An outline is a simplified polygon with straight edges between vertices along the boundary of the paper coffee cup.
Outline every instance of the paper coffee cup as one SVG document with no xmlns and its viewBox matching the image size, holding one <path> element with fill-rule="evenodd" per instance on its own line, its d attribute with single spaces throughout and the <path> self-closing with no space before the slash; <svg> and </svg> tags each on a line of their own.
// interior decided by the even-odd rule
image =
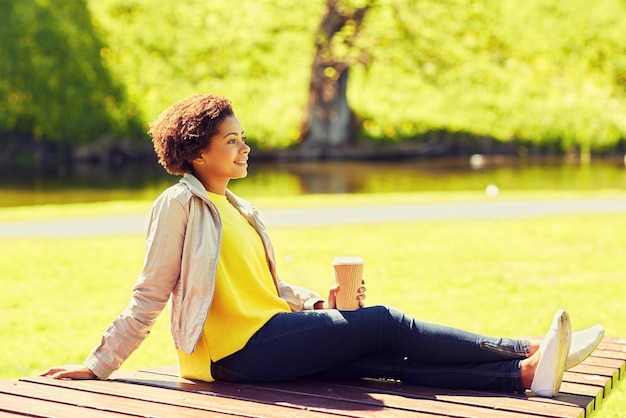
<svg viewBox="0 0 626 418">
<path fill-rule="evenodd" d="M 335 257 L 332 262 L 335 275 L 335 283 L 340 285 L 336 295 L 336 307 L 340 310 L 354 310 L 359 309 L 358 290 L 362 285 L 363 267 L 364 263 L 362 257 Z"/>
</svg>

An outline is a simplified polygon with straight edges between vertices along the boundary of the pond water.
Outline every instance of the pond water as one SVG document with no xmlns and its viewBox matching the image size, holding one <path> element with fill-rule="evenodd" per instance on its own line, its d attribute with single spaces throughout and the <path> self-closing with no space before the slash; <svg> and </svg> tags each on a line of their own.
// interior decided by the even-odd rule
<svg viewBox="0 0 626 418">
<path fill-rule="evenodd" d="M 344 161 L 280 163 L 251 162 L 246 180 L 235 180 L 230 183 L 230 189 L 244 197 L 312 194 L 438 191 L 467 191 L 484 190 L 488 184 L 495 184 L 502 190 L 567 190 L 626 189 L 626 170 L 623 160 L 595 160 L 588 166 L 556 160 L 485 159 L 482 164 L 472 165 L 467 158 L 387 162 L 366 162 Z M 131 165 L 112 170 L 105 166 L 78 166 L 69 171 L 63 169 L 53 173 L 19 172 L 14 171 L 0 173 L 0 206 L 13 206 L 118 200 L 154 199 L 162 190 L 177 181 L 177 177 L 168 175 L 157 163 Z"/>
</svg>

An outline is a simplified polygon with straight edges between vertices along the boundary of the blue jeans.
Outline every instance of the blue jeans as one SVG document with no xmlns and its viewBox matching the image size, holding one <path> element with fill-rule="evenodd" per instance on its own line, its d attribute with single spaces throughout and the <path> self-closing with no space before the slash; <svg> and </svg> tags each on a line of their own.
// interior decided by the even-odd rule
<svg viewBox="0 0 626 418">
<path fill-rule="evenodd" d="M 409 384 L 459 389 L 475 389 L 511 392 L 523 392 L 520 371 L 520 361 L 529 355 L 530 342 L 526 340 L 487 337 L 453 328 L 416 320 L 396 309 L 383 306 L 374 306 L 353 311 L 323 310 L 286 313 L 274 316 L 251 338 L 243 349 L 212 364 L 212 375 L 218 380 L 241 382 L 276 381 L 299 377 L 334 379 L 382 378 L 398 380 Z"/>
</svg>

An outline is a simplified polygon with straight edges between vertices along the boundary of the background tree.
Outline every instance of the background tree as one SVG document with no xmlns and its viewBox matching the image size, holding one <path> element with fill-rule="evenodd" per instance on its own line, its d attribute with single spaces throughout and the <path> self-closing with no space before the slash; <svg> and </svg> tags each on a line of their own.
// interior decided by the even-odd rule
<svg viewBox="0 0 626 418">
<path fill-rule="evenodd" d="M 621 151 L 626 143 L 626 25 L 622 24 L 626 9 L 624 0 L 525 0 L 310 0 L 293 7 L 291 0 L 233 0 L 228 3 L 188 0 L 182 3 L 163 0 L 28 0 L 0 2 L 0 144 L 4 161 L 11 161 L 8 143 L 101 148 L 124 137 L 146 141 L 145 126 L 172 102 L 197 92 L 213 92 L 231 98 L 254 147 L 271 155 L 300 143 L 300 152 L 314 157 L 354 148 L 343 146 L 353 141 L 408 154 L 424 144 L 439 153 L 488 152 L 488 146 L 501 142 L 529 153 L 580 153 Z"/>
<path fill-rule="evenodd" d="M 354 46 L 359 35 L 363 20 L 372 2 L 368 1 L 358 3 L 338 0 L 326 0 L 327 9 L 323 16 L 315 38 L 315 51 L 312 66 L 306 115 L 302 128 L 300 153 L 306 157 L 318 157 L 328 148 L 346 144 L 354 140 L 357 127 L 355 115 L 348 102 L 347 91 L 350 68 L 357 62 L 364 62 L 365 53 Z"/>
</svg>

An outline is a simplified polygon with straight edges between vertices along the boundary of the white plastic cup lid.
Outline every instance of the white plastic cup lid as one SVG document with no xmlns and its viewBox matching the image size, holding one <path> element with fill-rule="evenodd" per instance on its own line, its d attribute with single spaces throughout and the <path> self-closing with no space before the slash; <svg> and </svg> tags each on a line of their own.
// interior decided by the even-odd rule
<svg viewBox="0 0 626 418">
<path fill-rule="evenodd" d="M 335 257 L 333 260 L 333 265 L 352 264 L 364 264 L 363 258 L 361 257 L 347 256 L 341 256 L 339 257 Z"/>
</svg>

